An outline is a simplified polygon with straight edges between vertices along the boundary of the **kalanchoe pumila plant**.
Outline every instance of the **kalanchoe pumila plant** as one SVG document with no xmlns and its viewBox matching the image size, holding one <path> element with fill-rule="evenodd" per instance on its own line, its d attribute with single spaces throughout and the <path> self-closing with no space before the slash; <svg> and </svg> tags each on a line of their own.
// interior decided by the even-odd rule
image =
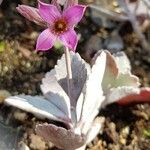
<svg viewBox="0 0 150 150">
<path fill-rule="evenodd" d="M 59 41 L 66 47 L 74 51 L 75 51 L 77 44 L 78 40 L 76 32 L 74 30 L 75 25 L 80 21 L 83 16 L 86 6 L 77 4 L 73 0 L 69 1 L 59 1 L 64 5 L 63 10 L 61 8 L 59 4 L 56 0 L 52 0 L 52 4 L 47 4 L 43 2 L 39 1 L 38 2 L 38 9 L 36 8 L 24 5 L 19 5 L 17 8 L 18 12 L 31 21 L 32 21 L 40 25 L 46 26 L 47 27 L 39 36 L 37 40 L 36 49 L 37 50 L 43 50 L 41 51 L 49 50 L 54 45 L 55 41 Z"/>
<path fill-rule="evenodd" d="M 45 140 L 50 141 L 60 148 L 67 150 L 73 150 L 79 148 L 84 149 L 86 144 L 92 140 L 98 133 L 102 125 L 103 119 L 95 119 L 96 116 L 101 108 L 111 103 L 116 102 L 120 104 L 127 104 L 136 102 L 150 102 L 150 88 L 139 88 L 139 81 L 137 77 L 131 74 L 131 69 L 129 61 L 126 55 L 122 52 L 112 55 L 107 51 L 101 51 L 97 54 L 96 54 L 92 61 L 92 68 L 76 53 L 70 52 L 71 58 L 72 76 L 72 80 L 71 99 L 69 95 L 67 88 L 67 77 L 65 61 L 65 57 L 64 54 L 58 62 L 54 69 L 47 73 L 45 77 L 42 80 L 41 89 L 43 93 L 43 96 L 28 96 L 22 95 L 18 96 L 10 97 L 5 100 L 5 103 L 19 108 L 31 113 L 35 114 L 39 118 L 46 118 L 57 121 L 61 123 L 58 127 L 55 123 L 39 124 L 36 127 L 36 133 L 43 137 Z"/>
<path fill-rule="evenodd" d="M 106 54 L 103 52 L 97 59 L 91 70 L 89 65 L 84 62 L 78 54 L 71 52 L 72 81 L 71 98 L 69 98 L 69 94 L 67 88 L 67 77 L 65 61 L 65 55 L 62 56 L 61 60 L 59 60 L 55 68 L 46 74 L 45 78 L 42 79 L 41 89 L 43 93 L 43 97 L 35 96 L 36 97 L 28 96 L 17 96 L 11 97 L 5 100 L 5 103 L 9 104 L 34 114 L 38 117 L 45 118 L 52 120 L 58 121 L 64 124 L 65 128 L 54 124 L 41 124 L 36 126 L 36 132 L 47 140 L 52 142 L 58 147 L 67 150 L 73 150 L 83 146 L 84 149 L 86 143 L 91 141 L 98 133 L 101 126 L 101 120 L 94 120 L 96 116 L 99 111 L 100 106 L 104 98 L 101 85 L 102 80 L 105 69 L 106 59 Z M 91 90 L 93 87 L 97 88 L 93 91 Z"/>
</svg>

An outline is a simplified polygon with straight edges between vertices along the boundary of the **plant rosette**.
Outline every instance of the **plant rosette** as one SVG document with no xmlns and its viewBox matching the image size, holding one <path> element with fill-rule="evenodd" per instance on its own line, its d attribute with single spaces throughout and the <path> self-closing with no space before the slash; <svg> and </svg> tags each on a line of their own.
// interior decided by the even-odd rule
<svg viewBox="0 0 150 150">
<path fill-rule="evenodd" d="M 112 55 L 107 51 L 99 51 L 95 56 L 92 61 L 92 67 L 88 64 L 76 53 L 70 52 L 71 59 L 72 77 L 71 81 L 72 85 L 71 94 L 70 92 L 71 97 L 67 96 L 69 95 L 67 88 L 67 77 L 65 61 L 65 55 L 62 56 L 60 60 L 58 60 L 57 65 L 50 72 L 46 73 L 45 78 L 42 79 L 41 89 L 44 96 L 36 96 L 24 95 L 12 96 L 5 99 L 5 104 L 11 105 L 33 114 L 38 118 L 44 119 L 45 118 L 55 121 L 60 122 L 59 127 L 57 123 L 38 124 L 35 130 L 37 134 L 43 137 L 46 141 L 50 141 L 59 148 L 67 150 L 81 149 L 85 149 L 86 145 L 87 144 L 92 141 L 102 128 L 105 119 L 100 117 L 96 118 L 96 117 L 101 108 L 105 107 L 109 104 L 116 102 L 123 105 L 127 105 L 131 103 L 150 102 L 150 88 L 139 88 L 140 83 L 137 77 L 131 74 L 131 70 L 130 63 L 126 55 L 122 52 Z"/>
</svg>

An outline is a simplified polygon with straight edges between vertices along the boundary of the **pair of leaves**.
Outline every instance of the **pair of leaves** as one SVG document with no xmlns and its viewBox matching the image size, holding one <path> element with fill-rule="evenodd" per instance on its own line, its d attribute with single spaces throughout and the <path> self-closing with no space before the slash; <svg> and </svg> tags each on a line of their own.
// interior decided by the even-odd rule
<svg viewBox="0 0 150 150">
<path fill-rule="evenodd" d="M 127 104 L 135 103 L 146 102 L 150 102 L 150 88 L 139 88 L 140 85 L 138 77 L 134 75 L 133 74 L 132 76 L 130 63 L 127 57 L 124 52 L 119 52 L 113 55 L 112 56 L 109 52 L 105 51 L 106 55 L 107 53 L 106 68 L 102 84 L 103 92 L 104 90 L 105 99 L 102 105 L 103 105 L 103 107 L 109 104 L 114 102 L 118 102 L 120 104 L 129 105 Z M 93 59 L 94 62 L 97 56 L 96 57 Z"/>
</svg>

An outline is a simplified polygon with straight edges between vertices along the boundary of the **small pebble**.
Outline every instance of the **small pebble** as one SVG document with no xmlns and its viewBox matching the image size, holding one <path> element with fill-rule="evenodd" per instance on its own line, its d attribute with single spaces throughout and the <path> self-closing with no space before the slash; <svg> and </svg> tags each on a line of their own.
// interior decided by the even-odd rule
<svg viewBox="0 0 150 150">
<path fill-rule="evenodd" d="M 4 100 L 8 97 L 12 95 L 6 90 L 0 90 L 0 104 L 4 102 Z"/>
<path fill-rule="evenodd" d="M 26 120 L 28 116 L 26 115 L 28 114 L 19 110 L 18 110 L 14 112 L 14 118 L 22 122 Z"/>
</svg>

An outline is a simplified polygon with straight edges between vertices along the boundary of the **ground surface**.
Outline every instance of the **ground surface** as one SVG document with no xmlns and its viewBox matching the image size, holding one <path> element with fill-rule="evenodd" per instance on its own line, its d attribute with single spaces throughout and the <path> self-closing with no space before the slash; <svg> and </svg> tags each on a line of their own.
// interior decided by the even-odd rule
<svg viewBox="0 0 150 150">
<path fill-rule="evenodd" d="M 34 50 L 35 43 L 37 36 L 42 29 L 43 28 L 30 22 L 25 19 L 18 14 L 15 9 L 17 3 L 21 3 L 35 5 L 35 2 L 27 0 L 11 0 L 13 1 L 6 0 L 3 4 L 0 10 L 0 41 L 8 43 L 5 50 L 0 50 L 0 89 L 4 89 L 8 91 L 13 95 L 24 93 L 34 95 L 41 94 L 39 87 L 42 78 L 46 72 L 53 68 L 57 60 L 62 55 L 62 50 L 54 49 L 49 52 L 36 54 L 33 50 Z M 114 150 L 149 150 L 150 136 L 150 105 L 145 103 L 146 104 L 137 104 L 125 107 L 116 105 L 116 104 L 111 105 L 100 111 L 99 116 L 105 117 L 103 133 L 98 135 L 93 142 L 88 145 L 87 149 L 92 150 L 101 150 L 105 149 Z M 35 134 L 34 129 L 36 124 L 43 121 L 37 119 L 32 115 L 11 107 L 5 106 L 1 103 L 0 108 L 0 150 L 9 150 L 15 149 L 24 142 L 32 149 L 43 150 L 52 149 L 56 149 L 52 143 L 45 143 L 42 139 Z M 120 23 L 111 21 L 106 28 L 101 25 L 103 24 L 97 24 L 95 21 L 94 15 L 88 10 L 86 16 L 82 21 L 77 28 L 77 30 L 81 35 L 80 43 L 77 49 L 84 59 L 89 61 L 97 48 L 106 48 L 104 42 L 117 27 Z M 132 67 L 132 72 L 139 77 L 143 86 L 150 86 L 150 53 L 142 49 L 140 43 L 135 35 L 132 31 L 131 25 L 128 23 L 124 23 L 119 31 L 120 34 L 124 43 L 123 49 L 130 59 Z"/>
</svg>

